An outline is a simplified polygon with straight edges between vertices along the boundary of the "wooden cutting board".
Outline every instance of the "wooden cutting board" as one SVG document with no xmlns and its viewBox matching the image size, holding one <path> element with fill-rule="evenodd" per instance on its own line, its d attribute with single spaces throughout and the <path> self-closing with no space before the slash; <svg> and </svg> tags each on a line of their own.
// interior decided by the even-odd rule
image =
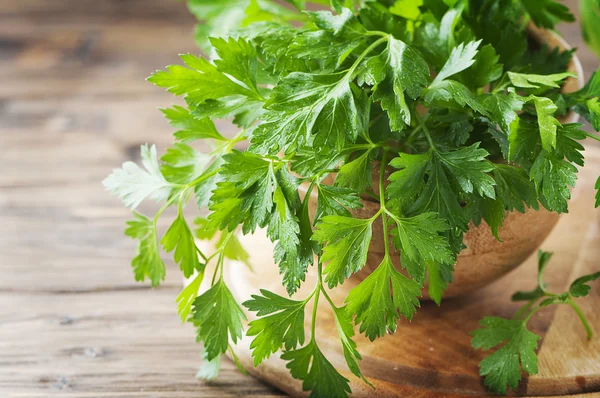
<svg viewBox="0 0 600 398">
<path fill-rule="evenodd" d="M 484 355 L 470 346 L 470 332 L 478 327 L 478 320 L 487 315 L 511 317 L 520 304 L 511 303 L 510 296 L 517 290 L 527 290 L 535 287 L 537 268 L 534 254 L 522 266 L 491 285 L 468 296 L 443 301 L 441 308 L 430 302 L 423 302 L 412 322 L 401 320 L 396 333 L 371 342 L 362 336 L 355 337 L 362 357 L 361 366 L 363 373 L 376 388 L 372 389 L 351 374 L 346 367 L 331 311 L 325 304 L 320 308 L 317 326 L 318 343 L 325 354 L 345 377 L 349 378 L 354 397 L 451 397 L 489 395 L 478 375 L 478 364 Z M 539 346 L 539 374 L 523 380 L 514 396 L 546 396 L 600 392 L 600 335 L 589 342 L 577 317 L 569 306 L 554 306 L 538 312 L 529 323 L 530 329 L 543 337 Z M 600 270 L 600 231 L 599 212 L 594 209 L 594 183 L 600 171 L 600 149 L 590 147 L 586 152 L 586 168 L 582 170 L 570 204 L 570 212 L 564 215 L 542 246 L 543 250 L 555 252 L 545 277 L 552 291 L 563 292 L 575 277 Z M 228 264 L 228 282 L 237 299 L 243 301 L 263 288 L 285 295 L 277 269 L 272 260 L 272 247 L 259 232 L 245 241 L 254 267 L 253 273 L 244 265 L 233 261 Z M 234 348 L 244 367 L 253 375 L 294 396 L 306 396 L 299 381 L 292 379 L 278 353 L 257 368 L 253 367 L 249 347 L 251 339 L 246 337 Z M 596 284 L 589 297 L 577 301 L 594 328 L 600 334 L 600 284 Z M 306 281 L 296 297 L 303 298 L 314 287 L 315 271 L 312 266 Z M 344 302 L 345 292 L 333 290 L 330 295 L 338 305 Z M 306 326 L 309 331 L 310 316 L 306 316 Z"/>
</svg>

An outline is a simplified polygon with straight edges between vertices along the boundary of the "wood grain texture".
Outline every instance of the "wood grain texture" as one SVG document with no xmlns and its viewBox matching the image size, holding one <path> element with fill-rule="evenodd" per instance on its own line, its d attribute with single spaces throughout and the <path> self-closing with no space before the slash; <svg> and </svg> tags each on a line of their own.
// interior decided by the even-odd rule
<svg viewBox="0 0 600 398">
<path fill-rule="evenodd" d="M 162 0 L 21 0 L 0 2 L 0 249 L 0 397 L 186 397 L 279 396 L 279 391 L 237 371 L 227 360 L 219 381 L 205 385 L 193 378 L 201 359 L 192 329 L 181 324 L 175 312 L 175 298 L 182 286 L 178 269 L 168 260 L 167 280 L 158 290 L 134 283 L 129 264 L 136 244 L 122 235 L 124 223 L 130 213 L 104 191 L 99 182 L 122 161 L 137 157 L 138 145 L 147 142 L 156 143 L 160 151 L 171 142 L 172 131 L 156 108 L 170 105 L 174 98 L 144 81 L 152 71 L 178 61 L 177 54 L 196 51 L 192 38 L 194 21 L 181 2 Z M 560 27 L 571 44 L 580 48 L 579 55 L 588 74 L 599 66 L 596 58 L 582 45 L 577 24 Z M 435 342 L 458 325 L 452 317 L 463 303 L 447 303 L 438 313 L 445 329 L 432 332 L 433 349 L 449 350 Z M 550 376 L 561 373 L 571 358 L 566 350 L 561 364 L 553 362 L 542 348 L 541 359 Z M 570 240 L 554 242 L 555 262 L 570 263 Z M 422 366 L 441 366 L 440 355 L 430 355 Z M 546 334 L 546 340 L 563 338 L 550 328 Z M 570 315 L 559 310 L 554 317 L 571 321 Z M 582 331 L 574 329 L 573 342 L 579 341 Z M 430 350 L 427 341 L 413 350 Z M 580 255 L 593 257 L 598 255 L 588 249 Z M 477 358 L 471 358 L 468 363 L 472 370 Z M 575 6 L 575 0 L 567 0 L 566 5 Z"/>
</svg>

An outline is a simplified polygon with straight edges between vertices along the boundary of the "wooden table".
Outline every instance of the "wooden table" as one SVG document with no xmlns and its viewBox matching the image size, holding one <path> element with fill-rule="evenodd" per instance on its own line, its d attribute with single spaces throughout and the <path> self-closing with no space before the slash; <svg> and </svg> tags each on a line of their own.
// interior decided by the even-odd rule
<svg viewBox="0 0 600 398">
<path fill-rule="evenodd" d="M 122 235 L 124 222 L 130 215 L 119 201 L 105 193 L 99 181 L 123 161 L 137 157 L 139 145 L 149 140 L 162 150 L 171 140 L 171 130 L 155 108 L 173 103 L 171 96 L 143 81 L 151 71 L 177 61 L 177 54 L 195 50 L 192 35 L 194 21 L 181 3 L 162 0 L 23 0 L 0 1 L 0 397 L 182 397 L 277 396 L 282 394 L 237 370 L 226 360 L 220 379 L 207 385 L 193 378 L 201 359 L 190 325 L 182 326 L 176 313 L 175 298 L 182 286 L 177 268 L 169 260 L 166 281 L 157 289 L 134 283 L 129 264 L 136 243 Z M 584 48 L 579 54 L 588 73 L 597 67 L 598 61 Z M 583 48 L 577 25 L 562 29 L 571 43 Z"/>
</svg>

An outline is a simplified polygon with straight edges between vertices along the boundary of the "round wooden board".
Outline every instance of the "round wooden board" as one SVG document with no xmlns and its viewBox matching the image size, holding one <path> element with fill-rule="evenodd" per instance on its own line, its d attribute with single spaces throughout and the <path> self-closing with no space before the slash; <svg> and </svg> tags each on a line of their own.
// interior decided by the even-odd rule
<svg viewBox="0 0 600 398">
<path fill-rule="evenodd" d="M 535 254 L 520 267 L 497 282 L 468 296 L 445 300 L 440 307 L 430 302 L 423 302 L 412 322 L 400 320 L 396 333 L 371 342 L 363 336 L 355 336 L 359 351 L 363 356 L 361 368 L 365 376 L 377 389 L 372 389 L 351 374 L 346 367 L 331 311 L 322 299 L 316 330 L 319 346 L 341 373 L 350 380 L 354 397 L 439 397 L 480 396 L 489 394 L 478 375 L 478 365 L 484 354 L 470 346 L 470 332 L 478 327 L 478 320 L 487 315 L 511 317 L 519 305 L 510 301 L 511 294 L 517 290 L 529 290 L 535 285 L 537 269 Z M 539 312 L 530 321 L 529 328 L 543 337 L 539 346 L 539 374 L 523 379 L 518 390 L 512 394 L 519 396 L 552 396 L 600 392 L 600 337 L 588 341 L 577 317 L 568 306 L 553 306 Z M 575 277 L 600 270 L 600 234 L 598 212 L 594 211 L 594 183 L 600 168 L 600 150 L 589 148 L 586 152 L 586 168 L 581 170 L 570 206 L 570 213 L 563 216 L 542 247 L 545 251 L 553 251 L 554 255 L 546 273 L 546 280 L 554 291 L 562 292 Z M 263 288 L 285 296 L 280 277 L 272 259 L 272 247 L 261 231 L 252 236 L 244 237 L 244 245 L 251 255 L 254 273 L 245 264 L 229 261 L 227 278 L 233 294 L 242 302 Z M 246 337 L 234 348 L 241 362 L 250 373 L 294 396 L 306 396 L 301 387 L 301 383 L 290 376 L 284 362 L 276 354 L 254 369 L 249 346 L 250 338 Z M 597 331 L 600 332 L 600 289 L 596 288 L 588 298 L 579 301 L 583 311 Z M 312 266 L 302 289 L 294 297 L 303 298 L 314 287 L 315 271 Z M 329 293 L 339 306 L 343 303 L 346 294 L 338 289 Z M 310 316 L 306 316 L 306 327 L 309 331 Z"/>
</svg>

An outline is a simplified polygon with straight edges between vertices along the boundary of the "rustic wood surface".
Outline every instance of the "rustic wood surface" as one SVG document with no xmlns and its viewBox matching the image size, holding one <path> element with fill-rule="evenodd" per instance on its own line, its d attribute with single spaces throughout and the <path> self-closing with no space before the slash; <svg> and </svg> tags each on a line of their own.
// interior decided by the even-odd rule
<svg viewBox="0 0 600 398">
<path fill-rule="evenodd" d="M 0 233 L 0 397 L 183 397 L 278 396 L 283 394 L 251 377 L 242 375 L 226 360 L 220 379 L 208 385 L 193 378 L 201 357 L 190 326 L 182 326 L 175 312 L 175 298 L 182 286 L 178 270 L 168 261 L 167 280 L 157 289 L 134 283 L 129 265 L 136 244 L 122 235 L 123 224 L 129 215 L 120 202 L 104 192 L 100 182 L 113 168 L 128 159 L 136 158 L 140 143 L 155 142 L 161 151 L 171 140 L 171 129 L 155 109 L 172 103 L 173 97 L 143 81 L 151 71 L 177 61 L 177 54 L 196 50 L 192 39 L 193 21 L 182 3 L 168 0 L 21 0 L 0 2 Z M 569 42 L 581 48 L 580 57 L 588 74 L 599 65 L 595 57 L 583 47 L 577 25 L 561 27 Z M 562 261 L 568 261 L 572 248 L 566 239 L 553 248 Z M 583 336 L 579 329 L 571 335 L 556 336 L 548 332 L 545 340 L 567 338 L 572 345 Z M 560 374 L 560 367 L 546 367 L 546 352 L 542 352 L 542 369 Z M 582 253 L 593 260 L 600 254 L 590 249 Z M 562 365 L 570 362 L 571 353 L 563 350 Z M 572 322 L 560 309 L 554 317 Z"/>
</svg>

